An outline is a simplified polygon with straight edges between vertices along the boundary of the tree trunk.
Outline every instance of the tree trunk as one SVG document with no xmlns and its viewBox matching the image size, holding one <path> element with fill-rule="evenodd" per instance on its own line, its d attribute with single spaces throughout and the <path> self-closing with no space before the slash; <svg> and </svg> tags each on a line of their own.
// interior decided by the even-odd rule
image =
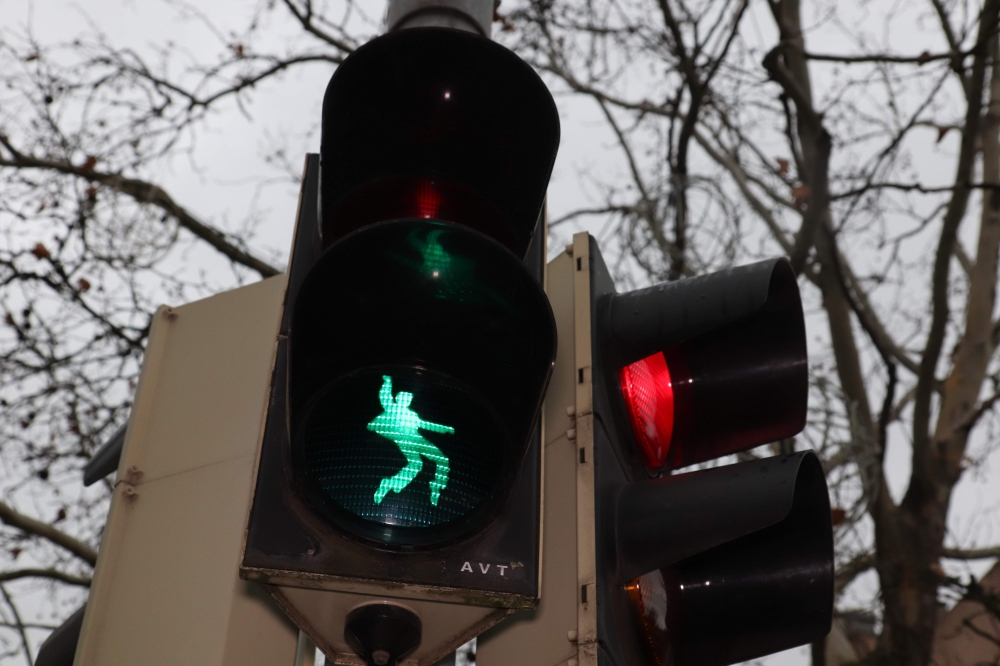
<svg viewBox="0 0 1000 666">
<path fill-rule="evenodd" d="M 993 352 L 992 334 L 1000 235 L 1000 189 L 986 189 L 983 196 L 980 233 L 976 260 L 969 277 L 969 289 L 963 334 L 954 353 L 953 366 L 941 389 L 940 411 L 933 433 L 925 443 L 919 435 L 921 417 L 915 413 L 913 468 L 910 485 L 894 521 L 876 519 L 878 569 L 885 609 L 882 647 L 892 665 L 925 666 L 930 663 L 939 609 L 936 595 L 942 578 L 938 566 L 946 533 L 951 494 L 962 473 L 969 433 L 976 419 L 977 402 Z M 985 62 L 987 52 L 993 55 L 989 106 L 981 123 L 977 128 L 978 113 L 966 119 L 966 132 L 978 132 L 982 148 L 984 183 L 1000 185 L 1000 65 L 996 29 L 1000 2 L 986 2 L 981 20 L 979 41 L 985 51 L 976 58 Z M 973 78 L 969 83 L 971 112 L 979 110 L 975 96 L 982 90 L 984 74 L 973 67 Z M 947 276 L 934 276 L 946 284 L 934 284 L 936 289 L 946 288 Z M 944 230 L 943 235 L 957 233 L 957 226 Z M 965 183 L 973 170 L 968 167 Z M 929 404 L 929 389 L 924 404 Z"/>
</svg>

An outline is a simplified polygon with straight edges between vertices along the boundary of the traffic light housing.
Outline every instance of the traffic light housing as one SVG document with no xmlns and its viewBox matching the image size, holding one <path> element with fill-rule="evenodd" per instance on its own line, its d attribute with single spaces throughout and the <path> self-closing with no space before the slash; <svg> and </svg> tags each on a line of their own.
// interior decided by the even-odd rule
<svg viewBox="0 0 1000 666">
<path fill-rule="evenodd" d="M 423 632 L 416 659 L 439 657 L 516 609 L 533 607 L 538 602 L 541 446 L 538 414 L 555 357 L 555 324 L 540 285 L 545 238 L 539 215 L 559 140 L 558 117 L 550 94 L 533 70 L 510 51 L 478 35 L 437 28 L 414 28 L 376 38 L 345 59 L 331 79 L 324 102 L 321 155 L 307 161 L 254 494 L 240 576 L 264 584 L 285 610 L 329 656 L 359 649 L 343 635 L 350 619 L 352 637 L 378 635 L 383 629 L 358 627 L 352 608 L 360 603 L 397 605 L 422 620 L 413 625 Z M 390 622 L 392 613 L 372 612 L 372 622 Z"/>
<path fill-rule="evenodd" d="M 593 367 L 578 370 L 581 386 L 592 378 L 592 443 L 581 439 L 581 464 L 592 455 L 594 586 L 581 574 L 581 656 L 589 640 L 597 663 L 638 663 L 706 666 L 737 663 L 815 640 L 829 632 L 833 603 L 832 527 L 824 473 L 814 453 L 801 452 L 678 474 L 677 469 L 795 436 L 804 426 L 808 386 L 804 321 L 794 274 L 785 260 L 771 260 L 618 295 L 595 242 L 590 237 L 574 256 L 579 271 L 588 272 Z"/>
<path fill-rule="evenodd" d="M 617 517 L 619 584 L 625 584 L 633 635 L 652 664 L 734 664 L 814 641 L 829 632 L 832 609 L 832 535 L 823 469 L 813 453 L 800 453 L 757 460 L 630 485 L 619 494 Z"/>
<path fill-rule="evenodd" d="M 770 260 L 621 294 L 604 294 L 594 303 L 600 343 L 607 394 L 615 403 L 614 415 L 627 414 L 637 447 L 625 447 L 630 451 L 637 450 L 647 471 L 654 474 L 713 459 L 795 435 L 804 428 L 808 386 L 804 321 L 795 276 L 786 260 Z"/>
<path fill-rule="evenodd" d="M 447 29 L 413 28 L 382 36 L 366 44 L 339 66 L 328 87 L 323 106 L 321 239 L 324 249 L 355 230 L 382 220 L 406 218 L 441 219 L 480 231 L 523 259 L 533 239 L 559 139 L 558 116 L 550 93 L 532 68 L 509 50 L 477 35 Z"/>
<path fill-rule="evenodd" d="M 332 246 L 315 265 L 297 295 L 292 318 L 289 351 L 289 412 L 293 474 L 314 507 L 344 532 L 378 547 L 421 548 L 452 542 L 493 520 L 521 465 L 552 366 L 555 344 L 554 324 L 544 292 L 515 255 L 481 234 L 440 221 L 408 219 L 379 223 L 349 235 Z M 423 466 L 436 468 L 433 477 Z"/>
<path fill-rule="evenodd" d="M 539 284 L 545 245 L 540 212 L 558 141 L 558 118 L 550 95 L 535 73 L 512 53 L 476 35 L 426 27 L 389 34 L 361 47 L 336 70 L 324 102 L 322 154 L 308 160 L 240 575 L 262 584 L 328 655 L 354 651 L 371 660 L 375 641 L 396 637 L 378 650 L 399 659 L 416 644 L 420 663 L 429 663 L 517 609 L 534 609 L 539 599 L 542 438 L 538 415 L 556 352 L 554 318 Z M 595 243 L 585 235 L 574 240 L 576 426 L 564 435 L 578 444 L 577 517 L 578 641 L 578 663 L 728 664 L 808 641 L 828 630 L 832 606 L 832 536 L 824 476 L 815 455 L 800 453 L 677 475 L 674 470 L 793 436 L 804 425 L 807 387 L 804 326 L 795 278 L 787 262 L 773 261 L 618 295 Z"/>
</svg>

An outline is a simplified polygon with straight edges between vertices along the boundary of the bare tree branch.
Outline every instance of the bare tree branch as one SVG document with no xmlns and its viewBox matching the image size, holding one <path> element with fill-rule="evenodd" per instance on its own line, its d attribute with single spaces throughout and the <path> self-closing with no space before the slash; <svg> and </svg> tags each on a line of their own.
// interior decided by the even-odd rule
<svg viewBox="0 0 1000 666">
<path fill-rule="evenodd" d="M 970 618 L 964 618 L 961 623 L 969 630 L 978 636 L 994 644 L 998 647 L 1000 647 L 1000 638 L 998 638 L 992 634 L 977 627 L 973 624 Z"/>
<path fill-rule="evenodd" d="M 46 578 L 78 586 L 89 587 L 92 582 L 91 578 L 78 576 L 54 569 L 31 568 L 0 572 L 0 582 L 4 582 L 24 578 Z"/>
<path fill-rule="evenodd" d="M 39 159 L 22 154 L 14 148 L 6 137 L 0 136 L 0 143 L 12 154 L 13 159 L 0 158 L 0 166 L 45 169 L 71 175 L 109 187 L 131 197 L 138 203 L 156 206 L 178 221 L 181 226 L 206 242 L 234 262 L 255 270 L 263 277 L 278 275 L 281 271 L 230 242 L 223 233 L 202 222 L 178 204 L 160 187 L 152 183 L 115 174 L 102 172 L 61 161 Z"/>
<path fill-rule="evenodd" d="M 936 187 L 926 186 L 919 183 L 896 183 L 888 182 L 884 183 L 873 183 L 832 195 L 830 199 L 835 200 L 853 198 L 874 190 L 883 190 L 887 189 L 908 192 L 916 192 L 926 194 L 935 194 L 953 192 L 959 187 L 970 190 L 995 190 L 1000 186 L 988 183 L 967 183 L 963 185 L 935 186 Z"/>
<path fill-rule="evenodd" d="M 19 513 L 4 502 L 0 502 L 0 521 L 25 533 L 41 537 L 69 551 L 92 566 L 96 565 L 97 557 L 97 552 L 87 544 L 63 532 L 52 525 Z"/>
<path fill-rule="evenodd" d="M 11 598 L 5 586 L 0 583 L 0 592 L 14 616 L 14 625 L 17 630 L 21 640 L 24 653 L 29 665 L 33 666 L 34 661 L 30 644 L 27 635 L 26 629 L 17 606 Z"/>
<path fill-rule="evenodd" d="M 781 246 L 787 255 L 793 251 L 793 241 L 788 238 L 788 234 L 782 227 L 772 212 L 750 187 L 751 180 L 743 168 L 728 151 L 709 142 L 702 132 L 695 130 L 694 137 L 699 144 L 714 161 L 724 167 L 731 175 L 742 193 L 754 211 L 766 224 L 773 237 Z"/>
<path fill-rule="evenodd" d="M 313 35 L 328 44 L 346 53 L 351 53 L 357 46 L 333 35 L 329 32 L 321 29 L 316 23 L 312 5 L 312 0 L 304 0 L 305 8 L 301 9 L 295 5 L 292 0 L 281 0 L 289 11 L 299 22 L 306 32 Z"/>
<path fill-rule="evenodd" d="M 944 217 L 932 275 L 932 310 L 927 342 L 922 356 L 915 397 L 913 438 L 914 456 L 914 473 L 908 494 L 915 503 L 932 491 L 933 479 L 936 475 L 933 458 L 929 450 L 931 399 L 936 378 L 935 373 L 943 344 L 949 314 L 948 293 L 948 277 L 959 225 L 964 217 L 970 192 L 964 184 L 970 182 L 973 171 L 982 110 L 982 103 L 988 56 L 987 42 L 996 34 L 998 15 L 998 0 L 986 0 L 982 13 L 974 60 L 967 91 L 967 110 L 955 178 L 956 187 Z"/>
<path fill-rule="evenodd" d="M 835 574 L 834 593 L 837 598 L 851 582 L 860 575 L 874 568 L 876 561 L 876 557 L 874 552 L 870 552 L 859 555 L 840 567 Z"/>
<path fill-rule="evenodd" d="M 926 52 L 916 56 L 906 56 L 886 54 L 859 55 L 855 56 L 850 55 L 822 54 L 807 52 L 803 56 L 810 60 L 833 62 L 847 64 L 895 63 L 900 64 L 915 64 L 919 66 L 938 60 L 953 60 L 957 57 L 961 58 L 969 54 L 965 52 L 952 52 L 933 54 Z"/>
<path fill-rule="evenodd" d="M 1000 557 L 1000 546 L 993 546 L 984 548 L 970 549 L 943 548 L 942 552 L 942 556 L 949 559 L 963 560 L 986 559 Z"/>
<path fill-rule="evenodd" d="M 821 117 L 812 106 L 811 95 L 784 65 L 779 58 L 786 43 L 771 50 L 764 59 L 763 64 L 771 76 L 795 103 L 800 126 L 800 134 L 807 134 L 811 140 L 810 166 L 807 179 L 809 187 L 808 203 L 789 259 L 796 274 L 801 273 L 820 227 L 830 217 L 829 166 L 832 147 L 832 138 L 824 126 Z"/>
</svg>

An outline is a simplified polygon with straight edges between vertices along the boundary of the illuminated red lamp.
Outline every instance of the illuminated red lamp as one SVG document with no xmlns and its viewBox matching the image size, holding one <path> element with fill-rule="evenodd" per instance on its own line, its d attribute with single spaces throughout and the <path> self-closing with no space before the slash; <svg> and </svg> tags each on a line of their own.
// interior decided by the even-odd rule
<svg viewBox="0 0 1000 666">
<path fill-rule="evenodd" d="M 433 182 L 427 181 L 421 181 L 417 183 L 413 197 L 412 210 L 416 217 L 428 219 L 438 219 L 441 210 L 442 196 L 440 191 Z"/>
<path fill-rule="evenodd" d="M 386 177 L 364 184 L 341 198 L 324 217 L 322 237 L 325 248 L 353 231 L 381 221 L 408 218 L 432 219 L 460 224 L 490 236 L 514 251 L 517 245 L 511 230 L 494 205 L 473 189 L 456 182 L 439 177 L 406 175 Z"/>
<path fill-rule="evenodd" d="M 667 459 L 674 428 L 674 390 L 670 372 L 663 352 L 659 352 L 621 368 L 619 375 L 621 388 L 634 435 L 645 463 L 655 469 L 662 467 Z"/>
<path fill-rule="evenodd" d="M 808 388 L 803 327 L 773 317 L 755 316 L 693 338 L 629 364 L 619 371 L 620 385 L 626 409 L 640 456 L 650 473 L 656 474 L 747 450 L 755 446 L 793 436 L 804 428 Z"/>
</svg>

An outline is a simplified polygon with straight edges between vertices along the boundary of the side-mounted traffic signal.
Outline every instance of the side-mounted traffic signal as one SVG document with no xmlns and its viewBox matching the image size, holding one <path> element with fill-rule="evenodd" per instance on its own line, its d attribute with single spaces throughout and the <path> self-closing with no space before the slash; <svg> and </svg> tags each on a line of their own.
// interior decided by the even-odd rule
<svg viewBox="0 0 1000 666">
<path fill-rule="evenodd" d="M 621 395 L 625 409 L 615 409 L 614 414 L 627 413 L 644 467 L 653 474 L 717 458 L 797 434 L 805 425 L 807 390 L 805 331 L 797 285 L 787 261 L 771 260 L 625 293 L 604 296 L 597 301 L 597 325 L 601 326 L 600 344 L 605 368 L 618 370 L 607 374 L 605 380 L 620 385 L 620 392 L 608 385 L 609 397 Z"/>
<path fill-rule="evenodd" d="M 538 415 L 555 358 L 556 334 L 552 313 L 540 283 L 544 243 L 540 214 L 560 135 L 553 98 L 535 72 L 510 51 L 476 34 L 440 28 L 413 28 L 378 37 L 351 54 L 333 75 L 324 99 L 321 158 L 308 161 L 289 271 L 287 293 L 241 576 L 267 585 L 276 599 L 328 655 L 382 650 L 394 664 L 397 648 L 358 645 L 359 637 L 385 635 L 389 624 L 417 634 L 415 658 L 426 660 L 445 653 L 517 608 L 533 608 L 538 599 L 541 447 Z M 397 610 L 356 613 L 358 603 L 391 604 Z"/>
<path fill-rule="evenodd" d="M 593 642 L 597 663 L 640 663 L 708 666 L 737 663 L 815 640 L 829 632 L 833 602 L 832 530 L 825 476 L 813 452 L 794 453 L 680 474 L 671 471 L 795 436 L 805 425 L 808 386 L 804 320 L 795 276 L 786 260 L 771 260 L 618 295 L 594 240 L 577 245 L 577 270 L 589 270 L 593 368 L 580 368 L 580 384 L 592 376 L 593 440 L 579 439 L 581 463 L 593 459 L 595 573 L 593 583 L 581 575 L 581 642 Z"/>
</svg>

